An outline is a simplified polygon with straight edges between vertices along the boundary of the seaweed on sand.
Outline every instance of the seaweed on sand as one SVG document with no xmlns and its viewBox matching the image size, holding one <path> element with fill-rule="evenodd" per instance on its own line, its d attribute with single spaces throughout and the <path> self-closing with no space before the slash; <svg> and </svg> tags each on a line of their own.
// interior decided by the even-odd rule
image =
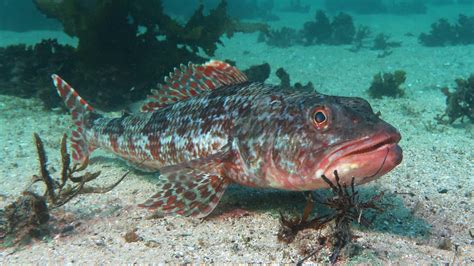
<svg viewBox="0 0 474 266">
<path fill-rule="evenodd" d="M 330 20 L 322 10 L 317 10 L 314 21 L 306 22 L 301 32 L 302 37 L 306 45 L 321 44 L 339 45 L 352 43 L 356 32 L 352 17 L 350 15 L 341 12 Z"/>
<path fill-rule="evenodd" d="M 443 88 L 442 91 L 447 97 L 446 102 L 447 106 L 445 111 L 443 115 L 438 115 L 435 119 L 441 124 L 451 124 L 455 122 L 459 118 L 463 121 L 464 117 L 466 117 L 472 122 L 474 122 L 474 74 L 471 74 L 468 79 L 462 79 L 460 78 L 455 80 L 457 86 L 454 92 L 450 92 L 448 87 Z M 448 119 L 444 120 L 446 116 Z"/>
<path fill-rule="evenodd" d="M 357 52 L 358 51 L 362 48 L 365 47 L 365 42 L 367 38 L 371 35 L 371 31 L 369 27 L 367 26 L 360 26 L 358 27 L 353 40 L 353 48 L 352 46 L 349 50 L 353 52 Z"/>
<path fill-rule="evenodd" d="M 204 14 L 204 6 L 200 6 L 185 24 L 181 24 L 163 12 L 160 0 L 145 0 L 141 1 L 123 0 L 114 1 L 104 0 L 83 1 L 79 0 L 35 0 L 38 9 L 49 17 L 59 20 L 67 34 L 78 39 L 78 48 L 50 43 L 46 45 L 50 51 L 40 58 L 45 62 L 40 64 L 34 56 L 36 48 L 27 48 L 23 46 L 0 50 L 1 62 L 5 62 L 0 74 L 0 83 L 11 83 L 17 93 L 29 97 L 36 96 L 38 91 L 32 88 L 50 88 L 42 99 L 56 97 L 48 102 L 47 107 L 53 106 L 53 102 L 60 102 L 51 88 L 50 73 L 57 73 L 78 87 L 82 96 L 104 109 L 119 109 L 134 101 L 139 100 L 174 67 L 190 61 L 198 63 L 206 61 L 208 56 L 212 56 L 220 43 L 220 37 L 225 34 L 230 37 L 236 32 L 264 31 L 267 27 L 262 24 L 241 23 L 227 16 L 226 9 L 228 4 L 224 0 L 215 8 Z M 11 63 L 2 59 L 15 56 L 17 62 Z M 28 85 L 14 86 L 18 83 L 22 84 L 25 79 Z M 57 49 L 65 53 L 56 54 Z M 10 79 L 2 78 L 8 74 Z M 18 52 L 21 56 L 13 54 Z"/>
<path fill-rule="evenodd" d="M 336 16 L 334 17 L 332 23 L 331 21 L 332 34 L 331 38 L 330 43 L 336 45 L 349 44 L 353 41 L 356 31 L 353 21 L 352 17 L 350 15 L 341 12 Z"/>
<path fill-rule="evenodd" d="M 397 70 L 392 73 L 382 73 L 380 72 L 374 75 L 372 83 L 368 90 L 369 95 L 374 98 L 382 98 L 382 96 L 399 97 L 404 95 L 404 90 L 400 86 L 405 82 L 406 78 L 406 72 L 402 70 Z"/>
<path fill-rule="evenodd" d="M 281 227 L 278 236 L 279 240 L 284 242 L 291 243 L 295 238 L 299 231 L 306 229 L 310 229 L 319 230 L 333 223 L 333 228 L 328 235 L 319 236 L 319 247 L 297 263 L 301 264 L 306 260 L 315 255 L 328 243 L 331 248 L 331 254 L 329 258 L 331 263 L 335 263 L 346 246 L 351 243 L 354 236 L 351 230 L 351 223 L 356 222 L 366 227 L 370 225 L 371 221 L 364 217 L 363 212 L 368 210 L 383 211 L 382 207 L 377 204 L 383 196 L 384 192 L 379 193 L 367 201 L 360 201 L 359 194 L 355 189 L 354 177 L 350 185 L 341 183 L 337 171 L 333 171 L 336 183 L 332 183 L 326 176 L 322 175 L 323 180 L 327 183 L 333 192 L 334 196 L 321 201 L 319 203 L 331 209 L 332 213 L 315 217 L 309 220 L 310 214 L 313 209 L 315 202 L 311 196 L 309 197 L 302 216 L 298 218 L 285 218 L 282 214 L 280 219 Z"/>
<path fill-rule="evenodd" d="M 331 23 L 324 11 L 318 10 L 315 15 L 315 21 L 309 21 L 305 23 L 301 32 L 303 36 L 303 41 L 305 45 L 310 45 L 318 43 L 327 43 L 331 36 L 332 32 Z"/>
<path fill-rule="evenodd" d="M 391 48 L 395 47 L 399 47 L 401 46 L 401 42 L 394 41 L 390 41 L 390 36 L 386 34 L 382 33 L 378 33 L 380 34 L 377 34 L 375 38 L 374 37 L 373 45 L 371 49 L 374 50 L 388 50 Z"/>
<path fill-rule="evenodd" d="M 254 65 L 243 71 L 243 72 L 247 77 L 249 81 L 254 82 L 259 82 L 263 83 L 269 77 L 271 69 L 270 65 L 268 63 L 264 63 L 259 65 Z"/>
<path fill-rule="evenodd" d="M 314 84 L 313 86 L 312 82 L 308 82 L 306 85 L 302 85 L 300 82 L 296 82 L 292 87 L 290 80 L 290 77 L 288 73 L 283 69 L 285 68 L 278 68 L 276 72 L 277 77 L 280 79 L 280 86 L 284 88 L 297 89 L 301 89 L 306 90 L 315 91 Z"/>
<path fill-rule="evenodd" d="M 261 33 L 259 37 L 259 39 L 266 41 L 268 45 L 283 48 L 287 48 L 289 47 L 300 43 L 301 37 L 300 33 L 296 30 L 292 28 L 286 27 L 282 27 L 282 28 L 275 30 L 271 30 L 267 33 Z"/>
<path fill-rule="evenodd" d="M 129 172 L 125 173 L 118 181 L 107 187 L 94 187 L 85 185 L 89 182 L 95 179 L 100 175 L 100 171 L 93 173 L 87 172 L 80 174 L 85 171 L 88 165 L 87 161 L 81 165 L 75 164 L 71 165 L 71 158 L 67 150 L 66 134 L 63 135 L 60 148 L 62 164 L 60 179 L 53 178 L 50 174 L 47 168 L 48 162 L 43 143 L 39 135 L 35 133 L 34 136 L 39 162 L 40 174 L 33 176 L 31 184 L 42 182 L 45 187 L 43 195 L 39 195 L 31 190 L 26 190 L 22 194 L 16 201 L 5 207 L 5 209 L 0 211 L 0 247 L 5 247 L 28 244 L 33 238 L 39 239 L 49 235 L 51 227 L 47 224 L 50 218 L 50 211 L 63 205 L 80 194 L 95 193 L 105 193 L 111 190 L 115 187 L 127 176 Z"/>
<path fill-rule="evenodd" d="M 356 34 L 356 30 L 351 16 L 342 12 L 330 19 L 323 10 L 317 10 L 314 21 L 309 21 L 304 24 L 303 28 L 299 30 L 286 27 L 284 27 L 278 30 L 272 30 L 260 35 L 259 37 L 259 41 L 266 41 L 269 45 L 286 48 L 290 46 L 299 44 L 308 45 L 326 44 L 333 45 L 338 45 L 351 44 L 354 40 Z"/>
<path fill-rule="evenodd" d="M 446 19 L 442 18 L 435 22 L 431 24 L 431 29 L 429 33 L 421 33 L 419 36 L 419 40 L 423 45 L 428 46 L 435 46 L 458 45 L 465 45 L 474 43 L 474 16 L 469 17 L 460 13 L 456 24 L 452 24 Z"/>
<path fill-rule="evenodd" d="M 32 46 L 21 45 L 23 44 L 9 46 L 4 48 L 0 48 L 0 93 L 22 97 L 37 97 L 41 99 L 46 107 L 49 108 L 56 106 L 60 101 L 51 88 L 51 81 L 50 77 L 51 73 L 62 73 L 67 76 L 71 76 L 71 70 L 75 68 L 75 56 L 73 47 L 59 44 L 55 39 L 46 39 Z"/>
</svg>

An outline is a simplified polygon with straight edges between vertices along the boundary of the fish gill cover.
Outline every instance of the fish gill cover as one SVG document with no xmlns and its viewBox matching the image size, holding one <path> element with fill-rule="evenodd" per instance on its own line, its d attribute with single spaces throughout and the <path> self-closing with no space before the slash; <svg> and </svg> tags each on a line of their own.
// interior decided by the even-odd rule
<svg viewBox="0 0 474 266">
<path fill-rule="evenodd" d="M 261 24 L 244 24 L 230 18 L 226 13 L 227 1 L 222 1 L 205 15 L 203 4 L 199 6 L 186 23 L 181 24 L 165 13 L 160 0 L 146 0 L 142 1 L 122 0 L 113 1 L 101 0 L 88 1 L 74 0 L 33 0 L 39 9 L 50 18 L 60 20 L 66 34 L 79 39 L 77 48 L 59 44 L 54 40 L 45 40 L 35 46 L 15 45 L 0 49 L 0 61 L 6 62 L 0 66 L 0 81 L 3 93 L 19 95 L 24 97 L 39 96 L 47 107 L 54 107 L 59 102 L 50 87 L 49 73 L 58 73 L 80 87 L 82 95 L 105 109 L 114 109 L 140 99 L 174 67 L 187 62 L 202 62 L 206 60 L 205 56 L 212 56 L 220 43 L 219 38 L 225 34 L 230 37 L 236 32 L 243 32 L 265 30 L 265 26 Z"/>
</svg>

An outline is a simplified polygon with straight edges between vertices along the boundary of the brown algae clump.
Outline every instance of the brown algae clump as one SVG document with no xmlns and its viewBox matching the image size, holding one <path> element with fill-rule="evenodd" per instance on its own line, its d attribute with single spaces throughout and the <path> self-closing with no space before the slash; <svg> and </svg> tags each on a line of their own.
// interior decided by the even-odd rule
<svg viewBox="0 0 474 266">
<path fill-rule="evenodd" d="M 443 88 L 442 91 L 447 97 L 446 102 L 447 106 L 444 114 L 440 115 L 435 118 L 440 124 L 451 124 L 460 118 L 462 122 L 465 116 L 472 122 L 474 122 L 474 75 L 472 73 L 468 79 L 462 79 L 460 78 L 455 80 L 457 86 L 454 92 L 450 92 L 448 87 Z M 445 117 L 449 118 L 446 121 Z"/>
<path fill-rule="evenodd" d="M 368 90 L 369 95 L 374 98 L 382 98 L 382 96 L 387 96 L 395 98 L 395 97 L 399 97 L 404 95 L 404 90 L 400 86 L 405 82 L 406 78 L 406 72 L 402 70 L 397 70 L 392 73 L 384 73 L 380 72 L 374 75 L 372 83 Z"/>
<path fill-rule="evenodd" d="M 4 247 L 19 246 L 27 244 L 34 238 L 39 239 L 48 236 L 52 228 L 48 223 L 50 216 L 50 211 L 65 204 L 80 194 L 93 193 L 104 193 L 109 191 L 119 184 L 129 173 L 124 174 L 117 182 L 108 187 L 96 187 L 86 186 L 87 183 L 97 178 L 101 172 L 90 173 L 90 172 L 81 173 L 85 171 L 88 165 L 86 161 L 83 165 L 71 164 L 71 157 L 67 150 L 66 134 L 63 135 L 60 152 L 61 152 L 62 166 L 61 175 L 58 179 L 51 176 L 47 168 L 48 162 L 43 143 L 39 135 L 35 133 L 34 136 L 39 162 L 40 174 L 32 176 L 32 184 L 39 182 L 43 183 L 45 187 L 43 195 L 39 195 L 31 190 L 24 191 L 20 197 L 0 211 L 0 247 Z"/>
</svg>

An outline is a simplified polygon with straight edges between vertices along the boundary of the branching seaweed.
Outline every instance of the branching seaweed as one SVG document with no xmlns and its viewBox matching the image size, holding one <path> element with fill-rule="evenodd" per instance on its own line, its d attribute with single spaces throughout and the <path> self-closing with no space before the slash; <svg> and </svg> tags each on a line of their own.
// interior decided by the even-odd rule
<svg viewBox="0 0 474 266">
<path fill-rule="evenodd" d="M 439 124 L 451 124 L 460 118 L 462 122 L 465 116 L 472 122 L 474 122 L 474 75 L 472 73 L 468 79 L 456 79 L 457 86 L 454 92 L 450 92 L 448 87 L 443 88 L 442 91 L 445 95 L 447 97 L 446 102 L 447 106 L 444 114 L 440 115 L 435 118 Z M 446 121 L 445 117 L 449 117 Z"/>
<path fill-rule="evenodd" d="M 223 0 L 213 9 L 205 12 L 201 3 L 187 22 L 181 23 L 164 12 L 161 0 L 145 0 L 141 1 L 123 0 L 118 1 L 100 0 L 83 1 L 79 0 L 33 0 L 37 7 L 47 17 L 56 19 L 61 22 L 65 33 L 72 37 L 76 37 L 78 42 L 77 47 L 59 44 L 54 40 L 47 40 L 33 46 L 17 45 L 0 49 L 0 93 L 12 94 L 27 97 L 39 97 L 47 108 L 56 107 L 60 101 L 51 86 L 50 74 L 55 73 L 63 77 L 78 88 L 82 96 L 94 104 L 106 110 L 121 109 L 129 103 L 141 99 L 175 67 L 189 62 L 202 63 L 212 56 L 220 43 L 220 38 L 224 35 L 231 36 L 236 32 L 268 31 L 267 26 L 261 23 L 242 23 L 227 15 L 227 2 Z"/>
<path fill-rule="evenodd" d="M 67 150 L 67 137 L 65 133 L 62 139 L 60 151 L 61 153 L 62 169 L 59 179 L 52 177 L 47 168 L 48 162 L 43 143 L 39 135 L 35 133 L 34 138 L 38 156 L 39 164 L 39 175 L 34 175 L 32 179 L 32 184 L 39 182 L 45 183 L 45 190 L 42 196 L 30 190 L 25 191 L 17 200 L 0 211 L 0 244 L 5 247 L 26 244 L 33 238 L 40 238 L 49 234 L 50 230 L 48 223 L 50 216 L 50 210 L 57 208 L 65 204 L 80 194 L 95 193 L 105 193 L 111 190 L 119 184 L 128 175 L 130 171 L 124 174 L 118 181 L 111 185 L 106 187 L 94 187 L 85 185 L 90 181 L 94 180 L 100 175 L 100 171 L 92 173 L 90 172 L 80 173 L 85 171 L 88 165 L 87 161 L 81 165 L 77 164 L 71 164 L 71 157 Z"/>
<path fill-rule="evenodd" d="M 388 50 L 391 48 L 395 47 L 399 47 L 401 46 L 401 42 L 395 41 L 390 41 L 390 36 L 386 34 L 382 33 L 378 33 L 380 34 L 377 34 L 375 38 L 374 37 L 373 45 L 371 49 L 376 50 Z"/>
<path fill-rule="evenodd" d="M 119 184 L 127 175 L 122 176 L 117 182 L 107 187 L 96 187 L 84 186 L 89 182 L 95 179 L 100 175 L 100 171 L 94 173 L 86 172 L 81 175 L 76 175 L 79 173 L 85 171 L 88 166 L 88 162 L 87 160 L 82 164 L 75 164 L 71 165 L 70 155 L 67 150 L 67 137 L 64 133 L 61 143 L 61 152 L 62 166 L 61 175 L 59 180 L 53 179 L 46 168 L 48 163 L 44 149 L 43 143 L 39 135 L 35 133 L 34 136 L 37 149 L 40 166 L 40 176 L 33 176 L 33 183 L 42 182 L 46 185 L 45 197 L 47 198 L 50 208 L 56 208 L 65 204 L 75 197 L 80 194 L 95 193 L 105 193 L 111 190 Z"/>
<path fill-rule="evenodd" d="M 428 46 L 436 46 L 459 45 L 466 45 L 474 43 L 474 16 L 467 16 L 460 13 L 458 19 L 455 24 L 451 24 L 446 18 L 442 18 L 435 22 L 431 24 L 431 28 L 429 33 L 421 33 L 419 36 L 419 40 L 423 45 Z"/>
<path fill-rule="evenodd" d="M 309 82 L 305 85 L 304 85 L 299 82 L 297 82 L 292 86 L 290 81 L 290 77 L 288 73 L 286 72 L 284 68 L 278 68 L 276 72 L 277 77 L 280 79 L 280 86 L 284 88 L 295 89 L 301 89 L 306 90 L 315 91 L 314 85 L 310 82 Z"/>
<path fill-rule="evenodd" d="M 368 90 L 369 95 L 374 98 L 382 98 L 382 96 L 399 97 L 404 95 L 404 90 L 400 86 L 405 82 L 406 78 L 406 72 L 402 70 L 397 70 L 392 73 L 378 73 L 374 75 L 372 83 Z"/>
<path fill-rule="evenodd" d="M 307 229 L 311 229 L 318 230 L 323 228 L 331 222 L 335 223 L 332 231 L 329 236 L 321 236 L 319 240 L 321 246 L 329 241 L 331 247 L 331 254 L 329 258 L 332 264 L 336 262 L 341 252 L 352 240 L 354 236 L 351 231 L 350 223 L 356 222 L 364 226 L 369 226 L 372 222 L 363 216 L 363 212 L 367 210 L 383 211 L 382 207 L 376 204 L 383 196 L 384 192 L 379 193 L 367 201 L 360 201 L 359 194 L 355 189 L 355 180 L 353 177 L 349 188 L 346 184 L 341 185 L 338 173 L 334 170 L 335 184 L 328 179 L 324 174 L 321 178 L 328 184 L 334 194 L 334 196 L 318 202 L 334 211 L 328 215 L 317 216 L 309 221 L 308 219 L 315 203 L 312 197 L 309 197 L 302 216 L 299 218 L 288 219 L 281 215 L 281 228 L 278 234 L 278 239 L 288 243 L 292 242 L 300 230 Z M 310 257 L 315 255 L 323 247 L 320 247 L 298 263 L 300 264 Z"/>
</svg>

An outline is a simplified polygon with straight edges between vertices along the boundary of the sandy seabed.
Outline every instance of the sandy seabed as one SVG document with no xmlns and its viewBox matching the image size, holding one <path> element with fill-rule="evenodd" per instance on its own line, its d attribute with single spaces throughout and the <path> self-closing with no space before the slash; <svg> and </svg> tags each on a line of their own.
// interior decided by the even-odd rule
<svg viewBox="0 0 474 266">
<path fill-rule="evenodd" d="M 355 16 L 356 23 L 370 26 L 374 32 L 391 33 L 393 40 L 402 41 L 402 47 L 393 49 L 393 54 L 383 58 L 376 57 L 379 52 L 365 48 L 354 54 L 348 50 L 349 46 L 296 46 L 285 49 L 270 47 L 263 43 L 258 43 L 256 34 L 239 34 L 231 39 L 223 39 L 224 46 L 219 48 L 214 58 L 236 60 L 239 68 L 244 69 L 251 65 L 269 62 L 274 72 L 279 67 L 285 67 L 293 81 L 312 81 L 319 92 L 336 95 L 368 97 L 366 91 L 375 72 L 402 69 L 407 72 L 406 95 L 398 99 L 369 100 L 375 110 L 381 112 L 383 119 L 397 127 L 402 134 L 403 162 L 393 171 L 373 182 L 359 187 L 362 195 L 372 195 L 380 191 L 386 191 L 386 199 L 392 206 L 377 217 L 372 228 L 354 228 L 357 239 L 354 244 L 356 250 L 351 257 L 341 259 L 345 263 L 448 263 L 454 261 L 474 264 L 474 241 L 469 231 L 474 232 L 474 126 L 468 123 L 456 123 L 450 126 L 436 124 L 434 118 L 445 110 L 445 96 L 439 91 L 442 86 L 454 86 L 454 79 L 474 72 L 474 45 L 437 48 L 426 48 L 417 43 L 417 38 L 405 35 L 408 31 L 416 36 L 422 31 L 427 31 L 433 17 L 423 16 Z M 73 230 L 16 250 L 11 248 L 0 250 L 0 263 L 70 263 L 217 262 L 296 262 L 314 246 L 316 232 L 305 232 L 289 245 L 277 241 L 279 211 L 296 213 L 305 205 L 303 195 L 296 193 L 231 187 L 214 213 L 206 220 L 178 217 L 147 219 L 149 212 L 136 206 L 154 194 L 153 176 L 133 171 L 115 190 L 105 194 L 78 197 L 62 208 L 54 211 L 52 223 L 67 223 L 73 226 Z M 37 160 L 32 134 L 36 132 L 43 137 L 53 171 L 57 172 L 60 165 L 59 144 L 62 134 L 69 131 L 71 121 L 69 115 L 53 111 L 45 111 L 38 100 L 0 96 L 0 195 L 0 207 L 7 205 L 25 189 L 32 175 L 38 172 Z M 128 165 L 100 151 L 93 154 L 89 171 L 103 171 L 95 185 L 109 184 L 129 170 Z M 43 37 L 57 36 L 64 42 L 73 42 L 60 33 L 40 32 L 18 34 L 1 32 L 3 45 L 21 42 L 33 43 Z M 290 21 L 295 28 L 311 18 L 312 14 L 299 17 L 281 14 L 283 20 L 274 24 L 282 27 L 284 21 Z M 127 243 L 123 236 L 134 228 L 140 238 L 139 242 Z M 278 79 L 273 73 L 267 83 L 277 83 Z M 307 261 L 328 261 L 322 256 L 312 258 Z M 234 209 L 242 210 L 235 215 Z"/>
</svg>

